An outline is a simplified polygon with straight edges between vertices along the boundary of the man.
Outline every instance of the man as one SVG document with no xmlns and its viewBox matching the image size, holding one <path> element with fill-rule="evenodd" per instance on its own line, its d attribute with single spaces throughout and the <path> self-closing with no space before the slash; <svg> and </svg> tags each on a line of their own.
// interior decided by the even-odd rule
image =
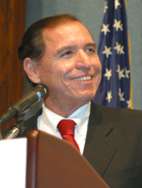
<svg viewBox="0 0 142 188">
<path fill-rule="evenodd" d="M 88 29 L 77 19 L 70 15 L 58 15 L 51 17 L 42 19 L 31 26 L 26 32 L 19 50 L 19 56 L 23 64 L 24 69 L 29 79 L 36 84 L 42 83 L 48 86 L 48 96 L 46 97 L 42 106 L 42 112 L 40 111 L 37 117 L 33 117 L 25 123 L 25 127 L 29 128 L 29 125 L 32 125 L 31 129 L 36 127 L 40 130 L 42 130 L 60 138 L 62 137 L 57 126 L 58 122 L 63 119 L 71 119 L 76 122 L 75 133 L 75 139 L 79 147 L 80 152 L 85 156 L 92 165 L 112 188 L 142 188 L 142 182 L 141 178 L 142 174 L 142 127 L 141 119 L 142 113 L 138 111 L 115 109 L 110 109 L 93 104 L 91 101 L 95 95 L 101 79 L 101 65 L 96 50 L 96 45 Z"/>
</svg>

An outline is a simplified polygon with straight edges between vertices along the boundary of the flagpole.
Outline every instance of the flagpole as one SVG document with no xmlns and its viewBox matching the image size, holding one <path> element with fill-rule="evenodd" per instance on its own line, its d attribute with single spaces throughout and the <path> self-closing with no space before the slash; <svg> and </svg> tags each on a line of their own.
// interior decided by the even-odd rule
<svg viewBox="0 0 142 188">
<path fill-rule="evenodd" d="M 132 44 L 130 34 L 128 31 L 128 47 L 129 61 L 130 66 L 131 64 L 131 59 L 132 61 L 131 55 L 131 51 L 132 47 L 131 49 Z M 133 84 L 131 80 L 130 85 L 130 103 L 129 108 L 132 109 L 134 108 L 133 101 Z M 125 6 L 127 9 L 128 4 L 128 0 L 125 0 Z"/>
</svg>

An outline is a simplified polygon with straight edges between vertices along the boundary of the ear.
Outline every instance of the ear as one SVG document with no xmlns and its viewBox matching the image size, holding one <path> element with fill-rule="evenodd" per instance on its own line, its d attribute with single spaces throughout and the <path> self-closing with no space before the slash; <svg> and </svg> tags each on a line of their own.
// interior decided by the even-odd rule
<svg viewBox="0 0 142 188">
<path fill-rule="evenodd" d="M 30 58 L 25 58 L 23 64 L 24 71 L 25 71 L 29 79 L 34 83 L 40 83 L 40 79 L 38 73 L 37 67 L 36 64 L 34 66 L 35 61 L 34 63 L 33 60 Z"/>
</svg>

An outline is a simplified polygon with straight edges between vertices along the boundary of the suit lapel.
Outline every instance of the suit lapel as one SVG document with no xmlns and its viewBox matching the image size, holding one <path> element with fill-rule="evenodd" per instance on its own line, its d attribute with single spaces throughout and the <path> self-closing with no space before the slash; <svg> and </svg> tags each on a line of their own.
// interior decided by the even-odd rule
<svg viewBox="0 0 142 188">
<path fill-rule="evenodd" d="M 93 103 L 91 107 L 91 112 L 89 120 L 87 137 L 84 152 L 83 156 L 84 155 L 95 169 L 102 175 L 104 175 L 105 172 L 109 166 L 116 152 L 116 147 L 113 143 L 114 137 L 116 136 L 115 133 L 116 132 L 115 129 L 112 124 L 105 119 L 103 113 L 103 109 L 100 107 L 96 105 L 96 107 Z"/>
</svg>

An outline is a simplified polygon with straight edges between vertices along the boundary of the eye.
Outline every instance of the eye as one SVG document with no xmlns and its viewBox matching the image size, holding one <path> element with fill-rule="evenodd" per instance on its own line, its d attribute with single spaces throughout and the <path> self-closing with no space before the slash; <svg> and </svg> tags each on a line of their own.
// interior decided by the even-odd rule
<svg viewBox="0 0 142 188">
<path fill-rule="evenodd" d="M 61 51 L 60 57 L 63 58 L 68 58 L 72 56 L 74 52 L 72 51 L 74 50 L 66 50 L 62 52 Z"/>
<path fill-rule="evenodd" d="M 76 52 L 76 48 L 71 46 L 72 47 L 68 46 L 70 47 L 65 47 L 61 49 L 57 52 L 56 57 L 60 58 L 65 59 L 71 58 L 75 53 Z"/>
<path fill-rule="evenodd" d="M 88 45 L 90 46 L 86 46 L 85 49 L 86 53 L 91 55 L 92 54 L 96 54 L 96 46 L 92 45 Z"/>
</svg>

